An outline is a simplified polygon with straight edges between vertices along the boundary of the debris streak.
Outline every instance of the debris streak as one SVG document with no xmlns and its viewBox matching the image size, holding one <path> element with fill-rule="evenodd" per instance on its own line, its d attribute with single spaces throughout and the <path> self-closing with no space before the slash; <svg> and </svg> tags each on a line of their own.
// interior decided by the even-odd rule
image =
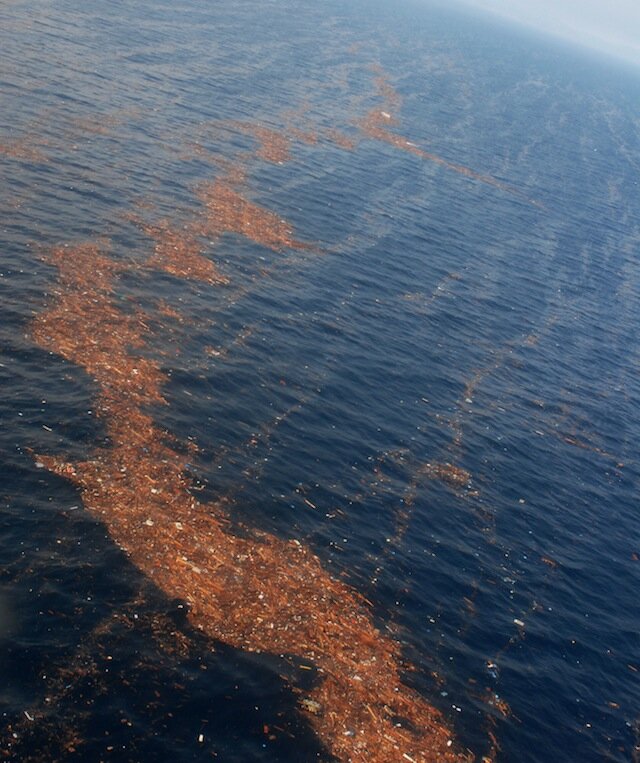
<svg viewBox="0 0 640 763">
<path fill-rule="evenodd" d="M 96 410 L 106 430 L 108 445 L 96 448 L 86 461 L 72 463 L 53 456 L 38 455 L 39 462 L 79 487 L 86 510 L 102 520 L 114 541 L 126 552 L 133 563 L 169 597 L 187 602 L 190 622 L 211 638 L 247 651 L 294 655 L 315 666 L 319 678 L 309 691 L 298 689 L 299 705 L 329 752 L 341 761 L 362 760 L 378 763 L 399 759 L 419 761 L 463 761 L 473 757 L 459 750 L 439 711 L 401 681 L 405 665 L 399 644 L 375 626 L 368 602 L 350 586 L 330 575 L 310 548 L 296 540 L 285 541 L 272 534 L 245 527 L 234 533 L 222 500 L 203 504 L 192 495 L 185 457 L 153 419 L 153 407 L 166 403 L 162 388 L 167 380 L 159 361 L 149 356 L 147 341 L 155 321 L 140 310 L 124 310 L 117 301 L 117 279 L 132 269 L 164 271 L 176 277 L 218 285 L 229 283 L 211 257 L 211 249 L 224 234 L 236 234 L 276 252 L 314 247 L 296 238 L 293 227 L 278 214 L 245 197 L 246 163 L 239 160 L 218 163 L 222 174 L 197 188 L 198 208 L 186 222 L 165 219 L 150 224 L 136 220 L 155 246 L 143 265 L 117 262 L 95 243 L 55 247 L 47 258 L 59 271 L 49 307 L 32 321 L 33 341 L 84 369 L 96 385 Z M 371 112 L 360 125 L 364 133 L 486 182 L 496 182 L 422 151 L 387 130 L 401 104 L 401 98 L 379 71 L 375 84 L 389 111 Z M 258 146 L 248 157 L 277 164 L 289 161 L 292 140 L 314 145 L 316 133 L 291 130 L 289 135 L 263 126 L 238 123 L 235 128 L 253 136 Z M 471 476 L 458 466 L 428 463 L 422 476 L 443 481 L 457 489 L 467 487 Z M 349 137 L 332 130 L 327 136 L 346 149 L 356 146 Z M 159 312 L 164 316 L 171 307 L 163 303 Z"/>
<path fill-rule="evenodd" d="M 514 188 L 490 175 L 480 173 L 466 166 L 448 160 L 436 154 L 423 150 L 413 142 L 389 129 L 398 125 L 399 121 L 397 114 L 402 104 L 402 98 L 389 81 L 383 70 L 379 67 L 374 67 L 377 96 L 383 101 L 382 108 L 378 107 L 371 109 L 357 124 L 364 135 L 371 139 L 387 143 L 401 150 L 412 154 L 424 160 L 434 163 L 463 176 L 497 188 L 508 193 L 519 197 L 526 198 L 527 202 L 535 206 L 542 206 L 539 202 L 525 197 L 521 192 Z"/>
<path fill-rule="evenodd" d="M 419 761 L 469 759 L 451 745 L 451 735 L 438 711 L 400 680 L 403 666 L 399 645 L 376 627 L 364 597 L 325 571 L 316 555 L 298 541 L 284 541 L 271 534 L 248 529 L 242 536 L 233 533 L 222 505 L 201 503 L 190 494 L 184 458 L 167 443 L 167 434 L 153 422 L 148 406 L 165 403 L 161 388 L 166 379 L 157 362 L 140 356 L 148 330 L 144 314 L 124 314 L 115 301 L 114 286 L 126 267 L 106 256 L 95 244 L 54 248 L 48 260 L 59 269 L 59 281 L 49 308 L 33 320 L 32 335 L 37 344 L 84 368 L 97 386 L 96 410 L 106 429 L 110 446 L 95 449 L 88 460 L 74 464 L 52 456 L 37 456 L 48 469 L 68 479 L 79 488 L 86 509 L 104 522 L 112 538 L 128 555 L 134 564 L 169 596 L 188 602 L 191 622 L 210 637 L 247 651 L 294 654 L 316 666 L 319 679 L 315 687 L 299 703 L 328 750 L 340 760 L 362 759 L 382 763 L 406 754 Z"/>
</svg>

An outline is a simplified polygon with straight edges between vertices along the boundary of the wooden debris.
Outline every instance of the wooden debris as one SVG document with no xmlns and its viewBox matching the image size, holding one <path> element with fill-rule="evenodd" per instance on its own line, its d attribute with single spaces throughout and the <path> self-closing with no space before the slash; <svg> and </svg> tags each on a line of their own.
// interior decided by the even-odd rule
<svg viewBox="0 0 640 763">
<path fill-rule="evenodd" d="M 367 604 L 359 594 L 326 572 L 315 555 L 303 545 L 256 531 L 246 538 L 231 533 L 220 505 L 199 503 L 190 493 L 183 457 L 172 449 L 146 409 L 164 402 L 161 390 L 165 377 L 155 361 L 133 354 L 145 346 L 146 325 L 140 314 L 125 314 L 117 307 L 111 290 L 123 267 L 89 244 L 73 248 L 59 247 L 52 252 L 49 260 L 59 268 L 59 284 L 50 308 L 35 319 L 31 331 L 36 342 L 84 368 L 96 381 L 99 396 L 95 407 L 106 428 L 111 447 L 97 449 L 87 461 L 72 464 L 53 457 L 38 455 L 38 461 L 79 486 L 86 509 L 103 520 L 115 542 L 127 552 L 133 562 L 172 599 L 182 599 L 189 604 L 189 619 L 211 637 L 245 650 L 295 654 L 322 671 L 323 677 L 308 699 L 331 712 L 310 713 L 311 722 L 328 749 L 340 760 L 348 761 L 357 753 L 373 763 L 384 763 L 395 758 L 400 745 L 417 761 L 465 759 L 446 745 L 451 736 L 438 712 L 400 680 L 401 655 L 399 646 L 375 627 Z M 397 728 L 383 708 L 409 720 L 408 728 Z"/>
<path fill-rule="evenodd" d="M 425 151 L 406 138 L 393 132 L 389 128 L 400 124 L 397 115 L 402 103 L 402 98 L 389 82 L 382 68 L 377 67 L 373 69 L 376 74 L 374 81 L 377 91 L 377 95 L 382 101 L 382 107 L 371 109 L 366 116 L 357 123 L 362 133 L 369 138 L 387 143 L 401 150 L 441 166 L 448 170 L 515 195 L 520 196 L 519 192 L 491 176 L 479 173 L 465 166 L 449 161 L 438 155 Z M 540 206 L 538 202 L 526 200 L 535 205 Z"/>
<path fill-rule="evenodd" d="M 221 504 L 197 501 L 186 473 L 186 458 L 150 415 L 152 407 L 166 403 L 161 390 L 167 379 L 159 361 L 148 356 L 147 338 L 153 322 L 140 311 L 125 312 L 119 305 L 115 292 L 118 278 L 130 268 L 108 257 L 94 244 L 55 248 L 47 259 L 58 268 L 59 278 L 48 309 L 34 319 L 31 329 L 34 342 L 85 369 L 96 384 L 96 411 L 106 430 L 109 446 L 97 448 L 85 461 L 73 463 L 40 454 L 36 461 L 78 486 L 86 509 L 103 521 L 114 541 L 169 598 L 185 601 L 189 620 L 211 638 L 248 651 L 295 655 L 318 672 L 318 681 L 299 703 L 329 752 L 340 761 L 365 760 L 371 763 L 386 763 L 401 757 L 418 763 L 471 760 L 452 746 L 450 733 L 440 713 L 419 694 L 402 683 L 401 674 L 406 668 L 399 644 L 374 625 L 368 600 L 327 572 L 313 552 L 298 541 L 287 541 L 260 531 L 234 533 Z M 203 247 L 226 233 L 234 233 L 275 251 L 309 246 L 295 238 L 292 226 L 273 212 L 247 199 L 242 190 L 246 172 L 243 164 L 227 164 L 221 177 L 200 187 L 198 195 L 203 207 L 181 226 L 166 220 L 143 228 L 156 244 L 145 266 L 216 285 L 225 282 Z M 286 161 L 289 144 L 266 128 L 251 128 L 261 145 L 255 155 L 267 161 Z M 447 464 L 433 466 L 434 475 L 457 486 L 468 483 L 468 472 Z M 377 85 L 388 109 L 400 107 L 393 90 L 381 80 Z M 173 319 L 170 308 L 163 304 L 159 313 Z"/>
<path fill-rule="evenodd" d="M 206 209 L 196 227 L 203 236 L 212 237 L 228 233 L 240 234 L 267 248 L 278 251 L 289 248 L 306 248 L 308 245 L 295 239 L 292 226 L 275 213 L 247 200 L 234 185 L 225 178 L 204 185 L 200 188 L 199 197 Z"/>
<path fill-rule="evenodd" d="M 46 163 L 48 159 L 41 149 L 35 146 L 33 140 L 28 137 L 8 142 L 0 142 L 0 156 L 4 156 L 9 158 L 22 160 L 35 163 Z"/>
<path fill-rule="evenodd" d="M 144 232 L 155 241 L 155 249 L 151 258 L 147 261 L 147 265 L 155 269 L 168 273 L 177 277 L 200 281 L 214 285 L 228 282 L 227 278 L 221 274 L 211 258 L 203 253 L 204 245 L 191 225 L 181 229 L 173 227 L 166 220 L 156 225 L 142 225 Z"/>
<path fill-rule="evenodd" d="M 258 158 L 271 163 L 282 164 L 290 160 L 290 139 L 286 132 L 251 123 L 241 122 L 237 122 L 232 125 L 239 131 L 249 135 L 257 141 L 258 145 L 255 155 Z"/>
<path fill-rule="evenodd" d="M 463 488 L 468 486 L 471 481 L 471 474 L 466 470 L 447 462 L 445 463 L 428 463 L 424 466 L 422 471 L 428 476 L 433 479 L 437 479 L 455 488 Z"/>
</svg>

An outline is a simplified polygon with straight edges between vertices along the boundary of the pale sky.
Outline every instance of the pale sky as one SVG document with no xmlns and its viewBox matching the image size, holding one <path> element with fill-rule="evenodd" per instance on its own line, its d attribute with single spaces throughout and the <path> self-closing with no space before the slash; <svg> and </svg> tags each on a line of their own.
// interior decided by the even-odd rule
<svg viewBox="0 0 640 763">
<path fill-rule="evenodd" d="M 640 0 L 460 0 L 466 4 L 490 11 L 498 15 L 540 30 L 601 51 L 640 65 Z"/>
</svg>

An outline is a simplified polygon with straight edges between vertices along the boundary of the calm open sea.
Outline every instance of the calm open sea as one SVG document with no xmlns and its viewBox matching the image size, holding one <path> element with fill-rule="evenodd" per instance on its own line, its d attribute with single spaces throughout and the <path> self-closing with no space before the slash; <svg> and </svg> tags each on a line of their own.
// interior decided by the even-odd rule
<svg viewBox="0 0 640 763">
<path fill-rule="evenodd" d="M 319 556 L 324 568 L 367 598 L 375 624 L 398 641 L 412 669 L 404 679 L 441 711 L 459 746 L 504 762 L 638 761 L 640 738 L 640 549 L 638 511 L 640 416 L 640 73 L 424 3 L 286 0 L 4 1 L 0 7 L 0 675 L 0 758 L 12 761 L 307 761 L 330 758 L 275 655 L 257 654 L 206 635 L 136 558 L 144 548 L 124 549 L 113 541 L 109 524 L 87 510 L 77 485 L 46 469 L 41 455 L 82 462 L 109 440 L 109 420 L 94 413 L 100 391 L 87 367 L 34 337 L 33 322 L 60 299 L 59 273 L 46 258 L 53 247 L 93 243 L 122 266 L 113 294 L 124 311 L 142 309 L 151 317 L 144 347 L 131 350 L 160 364 L 166 402 L 149 410 L 183 451 L 194 497 L 224 504 L 232 524 L 299 541 Z M 147 261 L 163 237 L 179 259 L 181 235 L 198 239 L 226 283 L 214 284 Z M 202 186 L 235 173 L 243 220 L 211 201 L 205 225 Z"/>
</svg>

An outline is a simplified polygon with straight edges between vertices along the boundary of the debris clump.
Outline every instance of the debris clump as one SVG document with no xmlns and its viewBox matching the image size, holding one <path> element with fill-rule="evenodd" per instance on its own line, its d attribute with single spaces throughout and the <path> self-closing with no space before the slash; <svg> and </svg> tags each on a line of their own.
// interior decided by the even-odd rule
<svg viewBox="0 0 640 763">
<path fill-rule="evenodd" d="M 30 330 L 36 343 L 86 370 L 96 384 L 96 411 L 105 427 L 108 446 L 96 448 L 85 461 L 71 463 L 57 457 L 38 455 L 36 461 L 78 486 L 86 509 L 104 523 L 115 543 L 126 552 L 132 562 L 172 600 L 184 601 L 188 620 L 209 637 L 246 651 L 296 655 L 316 668 L 318 681 L 298 702 L 329 752 L 340 761 L 361 760 L 376 763 L 405 759 L 418 762 L 471 760 L 452 746 L 450 733 L 440 713 L 400 679 L 404 666 L 399 644 L 375 626 L 368 602 L 357 591 L 326 572 L 317 556 L 306 545 L 247 527 L 234 533 L 222 504 L 199 502 L 192 493 L 185 456 L 153 419 L 152 407 L 167 404 L 161 389 L 168 379 L 159 361 L 149 356 L 147 342 L 153 322 L 142 310 L 124 311 L 117 299 L 117 279 L 135 266 L 110 259 L 97 244 L 55 247 L 46 259 L 59 270 L 49 307 L 34 319 Z M 222 176 L 199 187 L 200 210 L 181 226 L 167 221 L 142 227 L 156 245 L 143 267 L 214 285 L 227 282 L 203 248 L 225 233 L 234 233 L 275 251 L 310 247 L 296 239 L 292 225 L 275 213 L 246 198 L 242 191 L 244 167 L 230 165 Z M 262 143 L 255 156 L 268 161 L 285 161 L 287 145 L 267 130 L 253 131 Z M 433 464 L 433 475 L 460 487 L 470 476 L 459 467 Z M 158 313 L 174 318 L 168 305 L 162 304 Z M 392 91 L 380 85 L 382 94 L 393 104 Z"/>
<path fill-rule="evenodd" d="M 87 461 L 70 463 L 54 457 L 38 455 L 38 462 L 79 486 L 86 509 L 103 521 L 113 539 L 131 559 L 168 597 L 188 602 L 189 620 L 209 636 L 244 650 L 295 654 L 315 665 L 321 678 L 303 706 L 326 747 L 340 760 L 362 759 L 382 763 L 407 754 L 418 761 L 464 759 L 446 746 L 450 735 L 439 713 L 414 691 L 402 684 L 400 646 L 376 628 L 364 597 L 325 571 L 316 555 L 300 543 L 253 530 L 240 536 L 232 533 L 222 506 L 201 503 L 190 493 L 184 457 L 168 445 L 166 433 L 155 424 L 147 408 L 165 402 L 161 388 L 166 379 L 157 362 L 134 353 L 144 347 L 147 325 L 141 313 L 126 314 L 117 306 L 113 292 L 114 282 L 125 268 L 90 245 L 55 248 L 48 259 L 59 269 L 59 281 L 50 307 L 33 321 L 32 336 L 39 345 L 86 369 L 98 387 L 96 410 L 105 425 L 110 446 L 96 449 Z M 407 727 L 396 725 L 398 716 L 407 719 Z"/>
</svg>

